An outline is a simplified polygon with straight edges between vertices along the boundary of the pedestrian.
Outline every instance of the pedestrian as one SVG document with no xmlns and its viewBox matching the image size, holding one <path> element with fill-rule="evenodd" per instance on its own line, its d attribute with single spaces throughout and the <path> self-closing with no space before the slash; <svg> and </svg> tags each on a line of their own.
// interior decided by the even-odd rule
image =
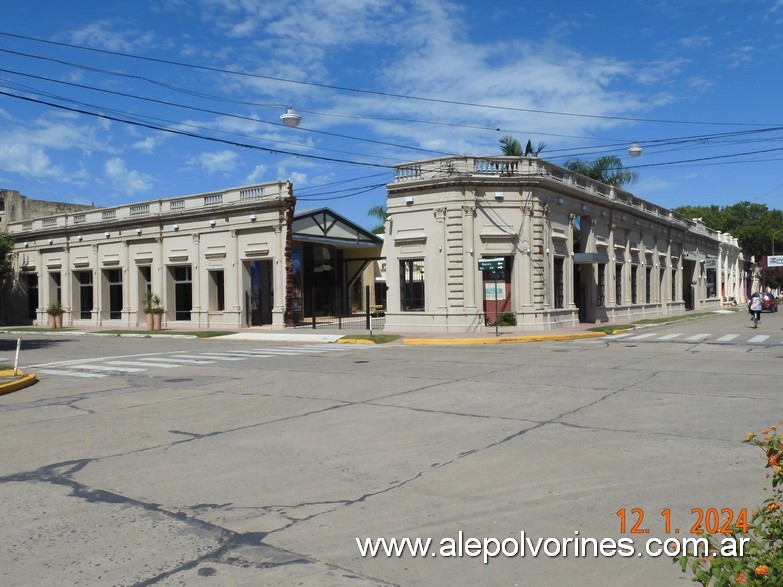
<svg viewBox="0 0 783 587">
<path fill-rule="evenodd" d="M 761 296 L 757 293 L 753 293 L 749 302 L 749 311 L 751 314 L 751 320 L 754 324 L 754 328 L 756 328 L 761 319 L 761 315 L 762 305 Z"/>
</svg>

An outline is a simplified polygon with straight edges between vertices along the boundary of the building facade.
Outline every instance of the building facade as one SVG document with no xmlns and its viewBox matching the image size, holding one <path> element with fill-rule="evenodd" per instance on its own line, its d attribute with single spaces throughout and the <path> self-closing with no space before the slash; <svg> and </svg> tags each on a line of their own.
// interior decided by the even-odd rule
<svg viewBox="0 0 783 587">
<path fill-rule="evenodd" d="M 375 289 L 368 300 L 364 287 L 373 285 L 383 240 L 326 208 L 296 213 L 292 184 L 282 181 L 113 207 L 63 212 L 58 202 L 43 211 L 59 211 L 7 224 L 15 239 L 16 283 L 12 323 L 46 325 L 49 319 L 47 311 L 55 302 L 64 308 L 63 326 L 82 327 L 128 328 L 146 327 L 150 297 L 159 298 L 165 328 L 230 330 L 254 327 L 280 328 L 310 323 L 311 318 L 341 317 L 367 311 L 366 306 L 376 304 Z"/>
<path fill-rule="evenodd" d="M 291 234 L 295 201 L 290 182 L 275 182 L 195 195 L 73 213 L 51 215 L 9 224 L 8 231 L 14 235 L 18 282 L 16 322 L 47 324 L 47 309 L 54 301 L 63 305 L 65 326 L 137 327 L 146 324 L 144 301 L 148 292 L 160 298 L 164 311 L 164 323 L 169 327 L 227 329 L 266 325 L 281 327 L 292 321 Z"/>
<path fill-rule="evenodd" d="M 445 157 L 395 166 L 395 180 L 387 186 L 386 259 L 388 290 L 386 325 L 388 330 L 466 332 L 483 331 L 497 320 L 523 330 L 549 330 L 584 323 L 621 322 L 721 307 L 724 299 L 742 297 L 742 259 L 737 240 L 621 190 L 592 180 L 534 157 Z M 497 271 L 479 269 L 481 259 L 485 268 L 490 258 L 503 267 Z"/>
</svg>

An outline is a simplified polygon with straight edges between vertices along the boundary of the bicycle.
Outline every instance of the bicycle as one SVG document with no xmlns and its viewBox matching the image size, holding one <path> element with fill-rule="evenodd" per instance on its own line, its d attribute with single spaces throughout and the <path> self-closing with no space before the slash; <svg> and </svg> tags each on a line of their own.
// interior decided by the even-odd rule
<svg viewBox="0 0 783 587">
<path fill-rule="evenodd" d="M 753 323 L 753 328 L 755 329 L 757 328 L 760 321 L 760 318 L 757 312 L 752 312 L 751 319 Z"/>
</svg>

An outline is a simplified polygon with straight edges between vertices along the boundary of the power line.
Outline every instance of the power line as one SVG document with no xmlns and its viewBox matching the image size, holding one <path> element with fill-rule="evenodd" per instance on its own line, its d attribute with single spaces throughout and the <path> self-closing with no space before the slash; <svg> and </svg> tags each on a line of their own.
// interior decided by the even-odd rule
<svg viewBox="0 0 783 587">
<path fill-rule="evenodd" d="M 273 154 L 282 154 L 302 158 L 361 166 L 381 168 L 393 168 L 390 166 L 372 163 L 347 160 L 299 153 L 278 149 L 269 148 L 233 141 L 218 138 L 159 126 L 103 114 L 66 106 L 29 97 L 21 96 L 0 90 L 0 95 L 76 113 L 150 129 L 162 132 L 221 143 L 233 146 L 263 151 Z"/>
<path fill-rule="evenodd" d="M 250 121 L 254 123 L 279 126 L 277 122 L 271 122 L 252 117 L 218 111 L 199 107 L 180 104 L 173 102 L 135 95 L 123 92 L 59 80 L 12 70 L 0 69 L 3 72 L 49 82 L 123 97 L 173 107 L 182 108 L 204 113 Z M 450 153 L 425 149 L 370 139 L 305 128 L 296 128 L 301 132 L 307 132 L 340 138 L 411 150 L 438 155 L 450 155 Z"/>
<path fill-rule="evenodd" d="M 772 126 L 771 124 L 735 123 L 708 121 L 693 121 L 658 119 L 562 112 L 485 104 L 401 94 L 311 82 L 283 78 L 241 71 L 231 70 L 165 59 L 138 55 L 43 39 L 0 31 L 0 35 L 24 40 L 139 60 L 218 73 L 325 89 L 417 101 L 517 112 L 607 120 L 688 125 L 745 126 Z"/>
</svg>

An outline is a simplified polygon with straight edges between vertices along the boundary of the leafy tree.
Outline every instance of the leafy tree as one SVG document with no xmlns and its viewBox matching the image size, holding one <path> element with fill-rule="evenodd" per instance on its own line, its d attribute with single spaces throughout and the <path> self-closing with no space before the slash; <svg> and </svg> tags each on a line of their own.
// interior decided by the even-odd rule
<svg viewBox="0 0 783 587">
<path fill-rule="evenodd" d="M 369 209 L 367 213 L 368 216 L 376 220 L 376 225 L 370 229 L 373 234 L 385 234 L 385 224 L 388 214 L 385 205 L 377 205 Z"/>
<path fill-rule="evenodd" d="M 705 225 L 715 230 L 729 233 L 736 238 L 748 261 L 753 255 L 757 263 L 761 263 L 762 257 L 773 254 L 773 238 L 776 252 L 783 252 L 783 212 L 777 209 L 769 210 L 766 205 L 747 201 L 742 201 L 729 206 L 721 207 L 715 205 L 705 206 L 683 206 L 675 209 L 676 212 L 690 219 L 700 218 Z M 783 270 L 767 270 L 765 277 L 766 285 L 779 288 L 783 283 Z"/>
<path fill-rule="evenodd" d="M 638 174 L 632 170 L 624 169 L 623 165 L 619 157 L 611 155 L 606 155 L 598 158 L 591 162 L 587 162 L 577 158 L 568 160 L 565 164 L 565 167 L 572 171 L 608 185 L 620 187 L 638 182 Z"/>
<path fill-rule="evenodd" d="M 14 239 L 12 235 L 8 233 L 0 233 L 0 320 L 4 320 L 6 309 L 3 302 L 10 297 L 8 293 L 12 285 L 13 267 L 13 255 Z"/>
<path fill-rule="evenodd" d="M 524 151 L 520 142 L 515 138 L 509 135 L 501 137 L 500 142 L 501 151 L 504 156 L 529 156 L 531 155 L 537 157 L 546 147 L 546 143 L 540 141 L 537 148 L 533 148 L 531 140 L 528 140 Z"/>
</svg>

